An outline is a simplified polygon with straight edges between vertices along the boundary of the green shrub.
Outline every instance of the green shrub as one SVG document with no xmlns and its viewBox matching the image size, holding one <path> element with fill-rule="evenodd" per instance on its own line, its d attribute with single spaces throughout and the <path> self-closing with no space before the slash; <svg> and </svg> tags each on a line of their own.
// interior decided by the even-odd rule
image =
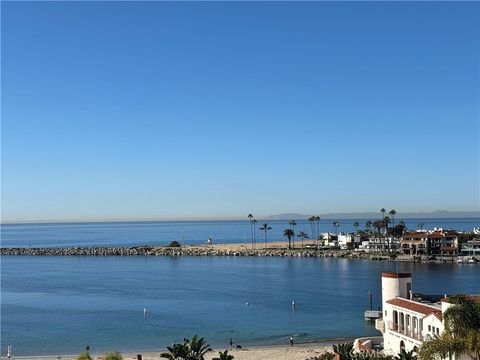
<svg viewBox="0 0 480 360">
<path fill-rule="evenodd" d="M 80 353 L 76 358 L 76 360 L 92 360 L 92 359 L 88 351 L 84 351 Z"/>
<path fill-rule="evenodd" d="M 104 354 L 103 359 L 104 360 L 123 360 L 123 359 L 122 355 L 118 352 L 114 351 L 116 352 L 112 352 Z"/>
<path fill-rule="evenodd" d="M 352 358 L 353 342 L 348 342 L 350 343 L 345 343 L 341 344 L 333 345 L 333 349 L 334 353 L 339 354 L 341 360 L 351 360 Z"/>
<path fill-rule="evenodd" d="M 219 353 L 219 357 L 216 357 L 211 360 L 234 360 L 234 356 L 230 354 L 228 354 L 228 350 L 225 350 L 222 354 L 221 350 Z"/>
<path fill-rule="evenodd" d="M 181 246 L 179 242 L 177 241 L 171 241 L 171 244 L 170 242 L 169 247 L 179 247 Z"/>
<path fill-rule="evenodd" d="M 334 360 L 335 356 L 333 353 L 329 352 L 324 352 L 326 353 L 322 353 L 321 355 L 310 358 L 307 360 Z"/>
</svg>

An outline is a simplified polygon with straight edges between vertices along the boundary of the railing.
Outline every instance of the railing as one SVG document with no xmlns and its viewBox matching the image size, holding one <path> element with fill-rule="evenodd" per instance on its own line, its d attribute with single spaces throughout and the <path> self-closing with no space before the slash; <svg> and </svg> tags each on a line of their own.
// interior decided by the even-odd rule
<svg viewBox="0 0 480 360">
<path fill-rule="evenodd" d="M 391 322 L 388 322 L 388 327 L 387 325 L 388 330 L 390 330 L 406 336 L 419 341 L 423 341 L 425 339 L 424 338 L 421 332 L 415 331 L 410 327 L 406 327 L 402 325 L 398 324 L 395 324 Z"/>
</svg>

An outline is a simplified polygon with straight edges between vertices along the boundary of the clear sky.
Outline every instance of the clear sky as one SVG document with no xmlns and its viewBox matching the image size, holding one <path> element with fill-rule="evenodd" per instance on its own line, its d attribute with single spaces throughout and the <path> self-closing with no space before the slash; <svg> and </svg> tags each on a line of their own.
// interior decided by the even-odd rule
<svg viewBox="0 0 480 360">
<path fill-rule="evenodd" d="M 335 211 L 376 211 L 383 207 L 399 211 L 480 210 L 479 45 L 479 2 L 416 2 L 278 2 L 142 2 L 1 2 L 2 198 L 2 220 L 64 220 L 139 219 L 229 217 L 293 212 L 313 214 Z"/>
</svg>

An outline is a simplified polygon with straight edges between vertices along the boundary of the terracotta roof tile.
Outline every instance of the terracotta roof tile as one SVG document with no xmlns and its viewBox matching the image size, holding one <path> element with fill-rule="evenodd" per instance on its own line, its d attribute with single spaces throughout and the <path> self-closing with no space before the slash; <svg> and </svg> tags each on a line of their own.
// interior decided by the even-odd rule
<svg viewBox="0 0 480 360">
<path fill-rule="evenodd" d="M 412 311 L 426 315 L 428 315 L 435 312 L 440 310 L 428 305 L 400 298 L 396 298 L 389 300 L 386 302 L 392 305 L 404 308 Z"/>
</svg>

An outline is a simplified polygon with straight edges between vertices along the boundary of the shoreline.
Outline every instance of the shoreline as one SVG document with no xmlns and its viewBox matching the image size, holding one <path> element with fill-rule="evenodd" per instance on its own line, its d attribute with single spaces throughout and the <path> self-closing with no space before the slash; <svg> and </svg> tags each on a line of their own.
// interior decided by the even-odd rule
<svg viewBox="0 0 480 360">
<path fill-rule="evenodd" d="M 205 360 L 210 360 L 214 357 L 218 357 L 219 351 L 224 351 L 228 348 L 228 353 L 234 355 L 236 360 L 306 360 L 311 357 L 317 356 L 325 352 L 332 352 L 332 345 L 345 342 L 354 341 L 353 337 L 344 339 L 320 340 L 314 340 L 309 342 L 295 343 L 294 346 L 286 345 L 257 345 L 240 348 L 242 349 L 230 348 L 213 347 L 211 351 L 206 354 Z M 137 360 L 137 354 L 141 354 L 143 360 L 158 360 L 160 353 L 165 352 L 166 348 L 157 350 L 137 351 L 130 351 L 120 352 L 125 360 Z M 15 359 L 24 360 L 75 360 L 78 354 L 71 354 L 63 355 L 15 355 Z M 105 353 L 91 352 L 92 360 L 100 360 Z M 6 356 L 1 356 L 0 360 L 8 360 Z"/>
<path fill-rule="evenodd" d="M 99 246 L 69 247 L 0 247 L 0 256 L 115 256 L 119 257 L 128 256 L 166 256 L 175 257 L 184 256 L 255 257 L 286 257 L 335 258 L 373 260 L 420 262 L 455 263 L 459 256 L 424 256 L 401 255 L 393 253 L 382 253 L 351 250 L 329 249 L 321 249 L 315 250 L 315 242 L 305 242 L 304 247 L 299 248 L 297 243 L 295 248 L 289 250 L 287 241 L 268 242 L 266 250 L 261 242 L 257 243 L 257 249 L 252 249 L 251 244 L 240 243 L 220 244 L 184 245 L 180 247 L 158 246 L 135 246 L 131 247 Z"/>
</svg>

